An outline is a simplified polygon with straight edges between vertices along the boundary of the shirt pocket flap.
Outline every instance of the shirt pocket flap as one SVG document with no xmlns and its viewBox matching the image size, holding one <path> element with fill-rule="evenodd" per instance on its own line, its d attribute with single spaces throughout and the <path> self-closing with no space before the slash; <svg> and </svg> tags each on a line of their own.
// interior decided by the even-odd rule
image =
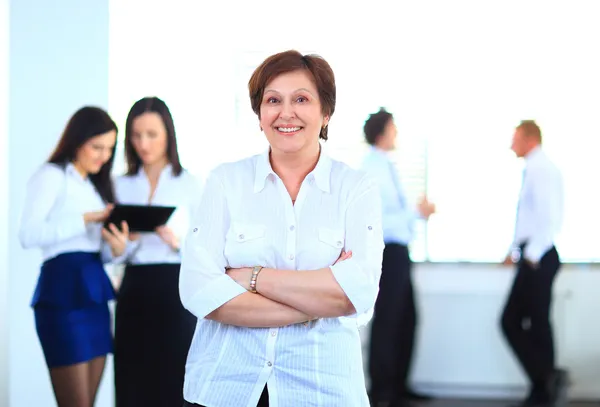
<svg viewBox="0 0 600 407">
<path fill-rule="evenodd" d="M 232 229 L 233 237 L 237 243 L 241 243 L 265 237 L 266 231 L 266 226 L 259 224 L 237 223 L 232 223 Z"/>
<path fill-rule="evenodd" d="M 319 228 L 318 231 L 319 240 L 324 243 L 328 245 L 337 249 L 342 249 L 344 246 L 344 230 L 340 229 Z"/>
</svg>

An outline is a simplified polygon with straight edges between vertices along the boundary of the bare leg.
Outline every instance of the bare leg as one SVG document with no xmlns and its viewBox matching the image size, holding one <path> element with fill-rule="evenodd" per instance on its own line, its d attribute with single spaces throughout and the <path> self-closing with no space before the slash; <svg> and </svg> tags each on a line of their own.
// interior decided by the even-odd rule
<svg viewBox="0 0 600 407">
<path fill-rule="evenodd" d="M 94 359 L 90 361 L 88 365 L 89 369 L 88 374 L 89 383 L 89 387 L 90 405 L 92 406 L 94 405 L 96 396 L 103 373 L 105 365 L 106 357 L 102 356 Z"/>
<path fill-rule="evenodd" d="M 50 375 L 56 400 L 59 407 L 92 407 L 89 388 L 89 362 L 85 362 L 78 364 L 54 368 L 50 369 Z"/>
</svg>

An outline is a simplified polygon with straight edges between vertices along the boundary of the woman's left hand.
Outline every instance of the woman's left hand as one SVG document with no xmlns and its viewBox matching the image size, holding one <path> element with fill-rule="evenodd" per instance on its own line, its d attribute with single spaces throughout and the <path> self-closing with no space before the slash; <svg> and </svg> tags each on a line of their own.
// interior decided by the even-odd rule
<svg viewBox="0 0 600 407">
<path fill-rule="evenodd" d="M 250 282 L 253 268 L 246 267 L 244 268 L 232 268 L 226 269 L 226 274 L 230 277 L 240 285 L 247 290 L 250 291 Z"/>
<path fill-rule="evenodd" d="M 155 230 L 161 239 L 175 251 L 179 250 L 179 239 L 172 230 L 172 229 L 165 225 L 159 227 Z"/>
<path fill-rule="evenodd" d="M 101 233 L 104 240 L 108 243 L 111 248 L 112 253 L 114 257 L 118 257 L 125 253 L 125 252 L 129 238 L 129 230 L 128 225 L 124 220 L 121 224 L 121 231 L 115 225 L 111 223 L 108 228 L 103 228 Z"/>
</svg>

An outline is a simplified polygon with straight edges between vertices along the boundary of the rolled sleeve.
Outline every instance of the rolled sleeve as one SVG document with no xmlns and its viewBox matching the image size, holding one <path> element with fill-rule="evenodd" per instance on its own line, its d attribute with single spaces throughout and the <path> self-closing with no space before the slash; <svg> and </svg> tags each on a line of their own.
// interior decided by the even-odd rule
<svg viewBox="0 0 600 407">
<path fill-rule="evenodd" d="M 346 213 L 346 229 L 345 252 L 352 251 L 352 258 L 338 263 L 330 267 L 333 275 L 355 309 L 356 313 L 350 316 L 370 315 L 378 294 L 381 274 L 384 244 L 381 217 L 381 203 L 378 185 L 369 177 L 365 176 L 359 184 L 354 195 L 349 204 Z"/>
<path fill-rule="evenodd" d="M 374 305 L 378 292 L 378 283 L 379 279 L 375 277 L 374 273 L 365 272 L 359 263 L 353 258 L 339 263 L 330 267 L 335 278 L 354 307 L 358 315 L 366 312 Z"/>
<path fill-rule="evenodd" d="M 229 225 L 229 217 L 225 193 L 216 169 L 208 178 L 200 202 L 195 214 L 195 218 L 187 235 L 183 246 L 179 285 L 180 298 L 184 307 L 198 318 L 204 318 L 213 311 L 237 296 L 247 291 L 224 273 L 227 263 L 224 255 L 225 235 Z"/>
<path fill-rule="evenodd" d="M 203 318 L 212 312 L 239 295 L 247 292 L 245 289 L 224 273 L 222 275 L 209 280 L 204 284 L 188 294 L 184 303 L 185 307 L 198 318 Z M 182 303 L 183 301 L 183 294 L 186 290 L 182 287 Z"/>
</svg>

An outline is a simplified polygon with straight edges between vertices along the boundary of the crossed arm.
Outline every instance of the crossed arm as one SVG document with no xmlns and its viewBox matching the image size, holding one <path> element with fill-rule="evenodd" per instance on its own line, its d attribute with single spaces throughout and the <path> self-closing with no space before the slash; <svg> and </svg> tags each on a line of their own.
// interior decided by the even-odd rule
<svg viewBox="0 0 600 407">
<path fill-rule="evenodd" d="M 346 250 L 334 265 L 316 270 L 305 271 L 262 269 L 257 280 L 257 294 L 248 291 L 251 275 L 251 268 L 225 270 L 226 260 L 223 255 L 224 238 L 215 240 L 215 236 L 225 236 L 228 219 L 219 219 L 215 215 L 227 216 L 226 202 L 220 182 L 215 176 L 208 178 L 199 214 L 212 214 L 206 218 L 200 218 L 186 240 L 183 255 L 180 278 L 180 294 L 183 305 L 199 318 L 205 318 L 236 326 L 257 327 L 278 327 L 308 321 L 312 319 L 356 315 L 367 311 L 373 306 L 378 292 L 383 246 L 379 194 L 374 183 L 365 184 L 353 198 L 346 211 Z"/>
<path fill-rule="evenodd" d="M 263 268 L 259 274 L 260 282 L 256 287 L 257 293 L 247 292 L 229 301 L 209 314 L 206 318 L 233 325 L 255 327 L 267 327 L 282 326 L 309 321 L 317 318 L 338 316 L 351 314 L 356 311 L 329 268 L 303 272 Z M 251 268 L 228 269 L 226 274 L 246 290 L 250 291 Z M 351 258 L 352 254 L 343 252 L 336 263 Z"/>
</svg>

